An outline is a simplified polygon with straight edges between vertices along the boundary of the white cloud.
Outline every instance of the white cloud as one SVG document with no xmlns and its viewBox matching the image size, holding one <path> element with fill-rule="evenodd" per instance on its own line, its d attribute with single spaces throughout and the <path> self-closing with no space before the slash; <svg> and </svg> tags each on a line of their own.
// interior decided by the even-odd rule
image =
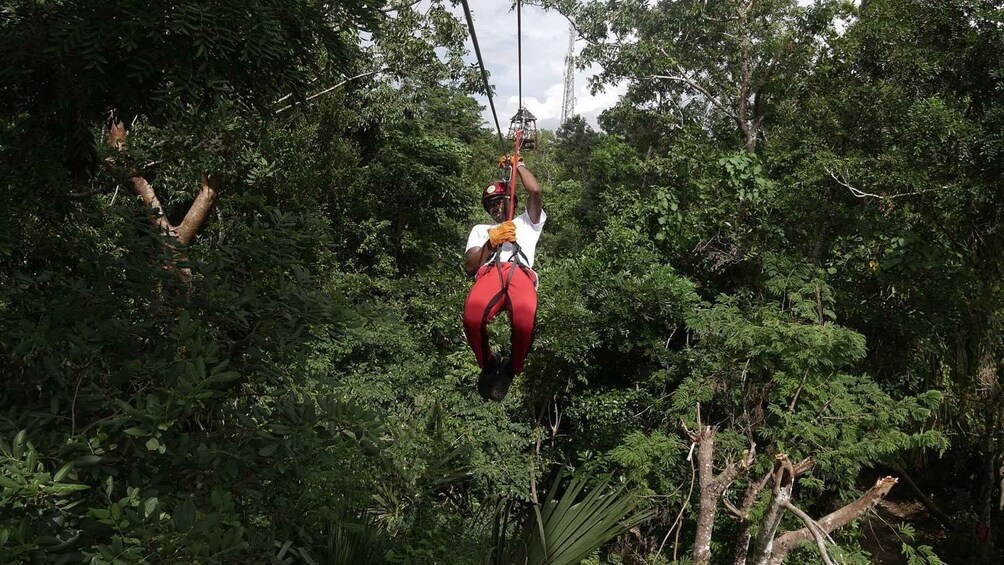
<svg viewBox="0 0 1004 565">
<path fill-rule="evenodd" d="M 568 21 L 557 12 L 546 12 L 535 6 L 522 6 L 522 29 L 523 56 L 522 93 L 524 105 L 538 118 L 538 126 L 545 129 L 554 129 L 559 127 L 563 90 L 564 60 L 568 43 Z M 475 27 L 485 64 L 495 91 L 495 101 L 500 124 L 505 133 L 510 119 L 518 109 L 517 34 L 517 20 L 515 11 L 510 10 L 511 3 L 498 0 L 469 0 Z M 577 70 L 575 74 L 576 112 L 595 126 L 598 115 L 604 110 L 614 105 L 627 89 L 626 81 L 609 87 L 595 95 L 589 94 L 588 79 L 601 70 L 595 66 L 585 70 Z M 487 126 L 493 123 L 486 96 L 475 96 L 485 108 L 482 115 Z M 468 62 L 476 64 L 472 42 L 467 38 Z M 453 9 L 456 16 L 464 22 L 463 7 L 457 4 Z M 811 4 L 815 0 L 797 0 L 802 7 Z"/>
<path fill-rule="evenodd" d="M 538 119 L 538 127 L 552 130 L 559 126 L 562 102 L 565 59 L 568 42 L 568 21 L 557 12 L 546 12 L 534 6 L 522 6 L 522 91 L 523 103 Z M 495 90 L 495 102 L 501 127 L 506 131 L 510 119 L 519 108 L 517 54 L 517 20 L 515 11 L 509 11 L 509 3 L 496 0 L 470 0 L 470 5 L 484 62 Z M 597 116 L 604 110 L 613 105 L 626 89 L 626 85 L 618 85 L 594 96 L 588 92 L 587 80 L 600 69 L 595 67 L 575 72 L 576 101 L 576 112 L 595 125 Z M 485 108 L 483 115 L 486 124 L 493 124 L 487 98 L 475 96 Z M 468 37 L 469 62 L 476 64 L 472 43 Z M 462 6 L 457 6 L 454 11 L 458 18 L 464 19 Z"/>
</svg>

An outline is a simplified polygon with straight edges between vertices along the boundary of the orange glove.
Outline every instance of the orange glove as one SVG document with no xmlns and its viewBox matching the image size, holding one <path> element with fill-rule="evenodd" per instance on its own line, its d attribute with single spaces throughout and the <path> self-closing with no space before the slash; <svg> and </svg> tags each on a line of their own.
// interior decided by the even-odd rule
<svg viewBox="0 0 1004 565">
<path fill-rule="evenodd" d="M 490 243 L 494 248 L 506 242 L 516 242 L 515 226 L 512 221 L 507 221 L 489 230 L 488 234 Z"/>
</svg>

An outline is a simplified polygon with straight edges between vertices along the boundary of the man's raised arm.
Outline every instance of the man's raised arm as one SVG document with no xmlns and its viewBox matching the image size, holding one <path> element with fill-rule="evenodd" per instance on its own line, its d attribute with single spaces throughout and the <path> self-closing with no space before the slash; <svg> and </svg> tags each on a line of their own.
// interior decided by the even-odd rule
<svg viewBox="0 0 1004 565">
<path fill-rule="evenodd" d="M 540 222 L 542 207 L 542 198 L 541 189 L 537 181 L 533 175 L 525 165 L 520 163 L 517 168 L 520 179 L 528 197 L 527 199 L 526 210 L 532 223 L 536 224 Z"/>
</svg>

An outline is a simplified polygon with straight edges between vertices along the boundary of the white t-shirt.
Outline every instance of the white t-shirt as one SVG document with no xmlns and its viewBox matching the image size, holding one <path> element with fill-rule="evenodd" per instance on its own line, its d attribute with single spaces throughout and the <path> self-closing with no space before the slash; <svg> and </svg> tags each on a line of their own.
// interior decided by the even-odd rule
<svg viewBox="0 0 1004 565">
<path fill-rule="evenodd" d="M 547 217 L 545 212 L 541 210 L 539 223 L 532 223 L 526 211 L 514 218 L 513 222 L 515 226 L 517 244 L 522 252 L 526 257 L 526 266 L 533 268 L 535 248 Z M 483 246 L 488 240 L 488 231 L 499 224 L 480 224 L 474 226 L 468 238 L 466 250 Z M 507 242 L 502 245 L 500 259 L 507 262 L 513 254 L 513 245 Z"/>
</svg>

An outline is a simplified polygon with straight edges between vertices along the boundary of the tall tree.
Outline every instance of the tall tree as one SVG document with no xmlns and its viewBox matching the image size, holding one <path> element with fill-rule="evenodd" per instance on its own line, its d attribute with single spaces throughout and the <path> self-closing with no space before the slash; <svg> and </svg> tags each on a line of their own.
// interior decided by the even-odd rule
<svg viewBox="0 0 1004 565">
<path fill-rule="evenodd" d="M 735 130 L 746 151 L 755 151 L 763 137 L 765 122 L 771 110 L 810 68 L 831 30 L 833 13 L 842 2 L 819 2 L 808 8 L 793 0 L 730 0 L 711 3 L 697 0 L 650 2 L 631 0 L 609 2 L 584 2 L 580 5 L 557 2 L 543 4 L 556 6 L 567 14 L 587 44 L 580 56 L 582 65 L 599 64 L 602 70 L 593 80 L 594 89 L 626 81 L 628 85 L 627 99 L 638 105 L 676 113 L 689 104 L 699 105 L 703 123 L 710 129 L 729 123 Z"/>
</svg>

